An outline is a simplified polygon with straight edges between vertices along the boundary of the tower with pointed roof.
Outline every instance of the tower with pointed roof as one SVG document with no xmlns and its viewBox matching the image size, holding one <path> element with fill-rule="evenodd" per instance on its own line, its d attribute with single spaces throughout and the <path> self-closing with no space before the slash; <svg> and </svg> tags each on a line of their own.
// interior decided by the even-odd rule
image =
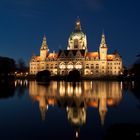
<svg viewBox="0 0 140 140">
<path fill-rule="evenodd" d="M 101 98 L 100 100 L 99 107 L 99 113 L 102 126 L 103 125 L 104 125 L 105 118 L 107 111 L 106 99 Z"/>
<path fill-rule="evenodd" d="M 105 60 L 106 62 L 107 58 L 107 50 L 108 50 L 105 38 L 105 35 L 103 31 L 102 36 L 99 50 L 100 54 L 100 60 Z"/>
<path fill-rule="evenodd" d="M 81 25 L 79 17 L 78 17 L 75 23 L 75 31 L 77 32 L 81 31 Z"/>
<path fill-rule="evenodd" d="M 44 35 L 42 43 L 40 50 L 40 57 L 42 61 L 45 60 L 47 55 L 49 51 L 46 38 Z"/>
<path fill-rule="evenodd" d="M 100 75 L 106 75 L 107 73 L 107 50 L 108 50 L 105 38 L 105 36 L 104 32 L 102 32 L 102 36 L 100 45 L 99 49 L 99 53 L 100 65 Z"/>
</svg>

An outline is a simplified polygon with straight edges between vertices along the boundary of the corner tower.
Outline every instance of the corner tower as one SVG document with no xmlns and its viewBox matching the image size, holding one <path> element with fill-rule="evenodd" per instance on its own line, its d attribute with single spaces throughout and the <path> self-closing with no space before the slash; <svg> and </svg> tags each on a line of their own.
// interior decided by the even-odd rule
<svg viewBox="0 0 140 140">
<path fill-rule="evenodd" d="M 102 36 L 99 50 L 100 52 L 100 60 L 106 61 L 107 59 L 107 51 L 108 49 L 106 44 L 104 32 L 103 31 Z"/>
<path fill-rule="evenodd" d="M 108 49 L 106 44 L 104 32 L 103 31 L 101 41 L 99 49 L 100 59 L 100 75 L 106 75 L 107 73 L 107 51 Z"/>
<path fill-rule="evenodd" d="M 75 23 L 75 28 L 73 32 L 71 34 L 68 40 L 68 45 L 67 50 L 86 50 L 87 52 L 87 39 L 85 33 L 82 31 L 80 19 L 78 17 Z"/>
<path fill-rule="evenodd" d="M 42 43 L 40 50 L 40 56 L 41 60 L 45 60 L 47 55 L 49 51 L 46 38 L 44 35 Z"/>
</svg>

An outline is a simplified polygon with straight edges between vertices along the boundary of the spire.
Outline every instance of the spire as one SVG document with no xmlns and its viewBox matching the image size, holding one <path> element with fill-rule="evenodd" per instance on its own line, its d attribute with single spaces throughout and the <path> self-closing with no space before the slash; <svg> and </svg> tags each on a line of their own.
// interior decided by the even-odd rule
<svg viewBox="0 0 140 140">
<path fill-rule="evenodd" d="M 81 27 L 80 18 L 78 17 L 75 23 L 75 31 L 81 31 Z"/>
<path fill-rule="evenodd" d="M 45 117 L 47 109 L 46 107 L 40 107 L 41 117 L 42 121 L 46 120 L 45 119 Z"/>
<path fill-rule="evenodd" d="M 104 31 L 103 29 L 102 35 L 100 47 L 106 47 L 106 44 Z"/>
<path fill-rule="evenodd" d="M 106 97 L 105 99 L 102 94 L 101 96 L 102 96 L 100 99 L 99 106 L 99 113 L 102 126 L 103 125 L 104 125 L 105 118 L 107 111 L 107 110 Z"/>
<path fill-rule="evenodd" d="M 32 53 L 32 58 L 36 57 L 35 56 L 35 53 L 33 51 Z"/>
<path fill-rule="evenodd" d="M 103 126 L 105 121 L 105 118 L 107 110 L 102 110 L 98 113 L 100 114 L 101 125 Z"/>
<path fill-rule="evenodd" d="M 43 50 L 47 50 L 45 49 L 49 50 L 48 47 L 47 43 L 46 36 L 44 35 L 41 48 Z"/>
<path fill-rule="evenodd" d="M 48 105 L 45 105 L 45 102 L 41 102 L 40 101 L 40 107 L 39 105 L 41 116 L 42 121 L 46 120 L 45 119 L 46 113 L 48 109 Z M 42 103 L 42 106 L 41 104 Z"/>
</svg>

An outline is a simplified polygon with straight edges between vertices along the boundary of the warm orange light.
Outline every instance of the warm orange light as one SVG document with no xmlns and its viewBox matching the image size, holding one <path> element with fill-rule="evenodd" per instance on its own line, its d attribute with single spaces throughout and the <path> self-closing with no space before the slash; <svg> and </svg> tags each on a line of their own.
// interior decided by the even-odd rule
<svg viewBox="0 0 140 140">
<path fill-rule="evenodd" d="M 55 103 L 55 99 L 48 99 L 48 104 L 50 105 L 54 105 Z"/>
<path fill-rule="evenodd" d="M 34 100 L 35 99 L 37 101 L 41 100 L 40 99 L 40 96 L 35 96 Z"/>
<path fill-rule="evenodd" d="M 80 22 L 75 23 L 78 25 L 80 25 Z"/>
<path fill-rule="evenodd" d="M 110 107 L 111 106 L 115 103 L 114 102 L 112 98 L 108 98 L 110 99 L 107 99 L 107 103 Z"/>
<path fill-rule="evenodd" d="M 98 101 L 92 101 L 88 102 L 88 104 L 89 106 L 97 108 L 98 106 Z"/>
</svg>

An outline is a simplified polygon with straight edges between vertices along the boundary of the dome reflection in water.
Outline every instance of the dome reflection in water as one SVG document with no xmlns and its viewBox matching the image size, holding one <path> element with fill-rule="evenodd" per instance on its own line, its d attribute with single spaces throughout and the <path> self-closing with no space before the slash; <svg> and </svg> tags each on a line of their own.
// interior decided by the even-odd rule
<svg viewBox="0 0 140 140">
<path fill-rule="evenodd" d="M 129 137 L 133 139 L 140 137 L 140 94 L 139 96 L 140 90 L 140 84 L 134 81 L 130 82 L 99 81 L 84 81 L 75 83 L 60 81 L 59 82 L 53 81 L 48 84 L 41 85 L 34 81 L 20 80 L 15 81 L 6 83 L 2 82 L 0 85 L 0 108 L 1 112 L 0 119 L 0 124 L 1 139 L 7 140 L 12 139 L 17 140 L 21 139 L 34 140 L 38 140 L 42 139 L 53 140 L 61 139 L 68 140 L 78 139 L 82 140 L 93 139 L 98 140 L 111 139 L 120 139 L 124 138 Z"/>
<path fill-rule="evenodd" d="M 120 102 L 122 98 L 122 83 L 118 82 L 105 82 L 93 81 L 95 82 L 90 81 L 73 83 L 69 82 L 65 82 L 61 81 L 62 82 L 50 82 L 50 84 L 46 86 L 42 85 L 39 85 L 35 82 L 29 82 L 29 94 L 32 100 L 36 102 L 38 102 L 42 121 L 45 121 L 45 115 L 49 109 L 50 106 L 57 106 L 60 108 L 65 109 L 66 115 L 67 113 L 67 118 L 68 122 L 72 125 L 75 135 L 76 138 L 78 138 L 80 133 L 80 129 L 86 125 L 87 117 L 87 109 L 90 108 L 95 108 L 98 110 L 98 114 L 100 119 L 100 125 L 104 125 L 107 116 L 108 108 L 108 107 L 117 106 Z"/>
</svg>

